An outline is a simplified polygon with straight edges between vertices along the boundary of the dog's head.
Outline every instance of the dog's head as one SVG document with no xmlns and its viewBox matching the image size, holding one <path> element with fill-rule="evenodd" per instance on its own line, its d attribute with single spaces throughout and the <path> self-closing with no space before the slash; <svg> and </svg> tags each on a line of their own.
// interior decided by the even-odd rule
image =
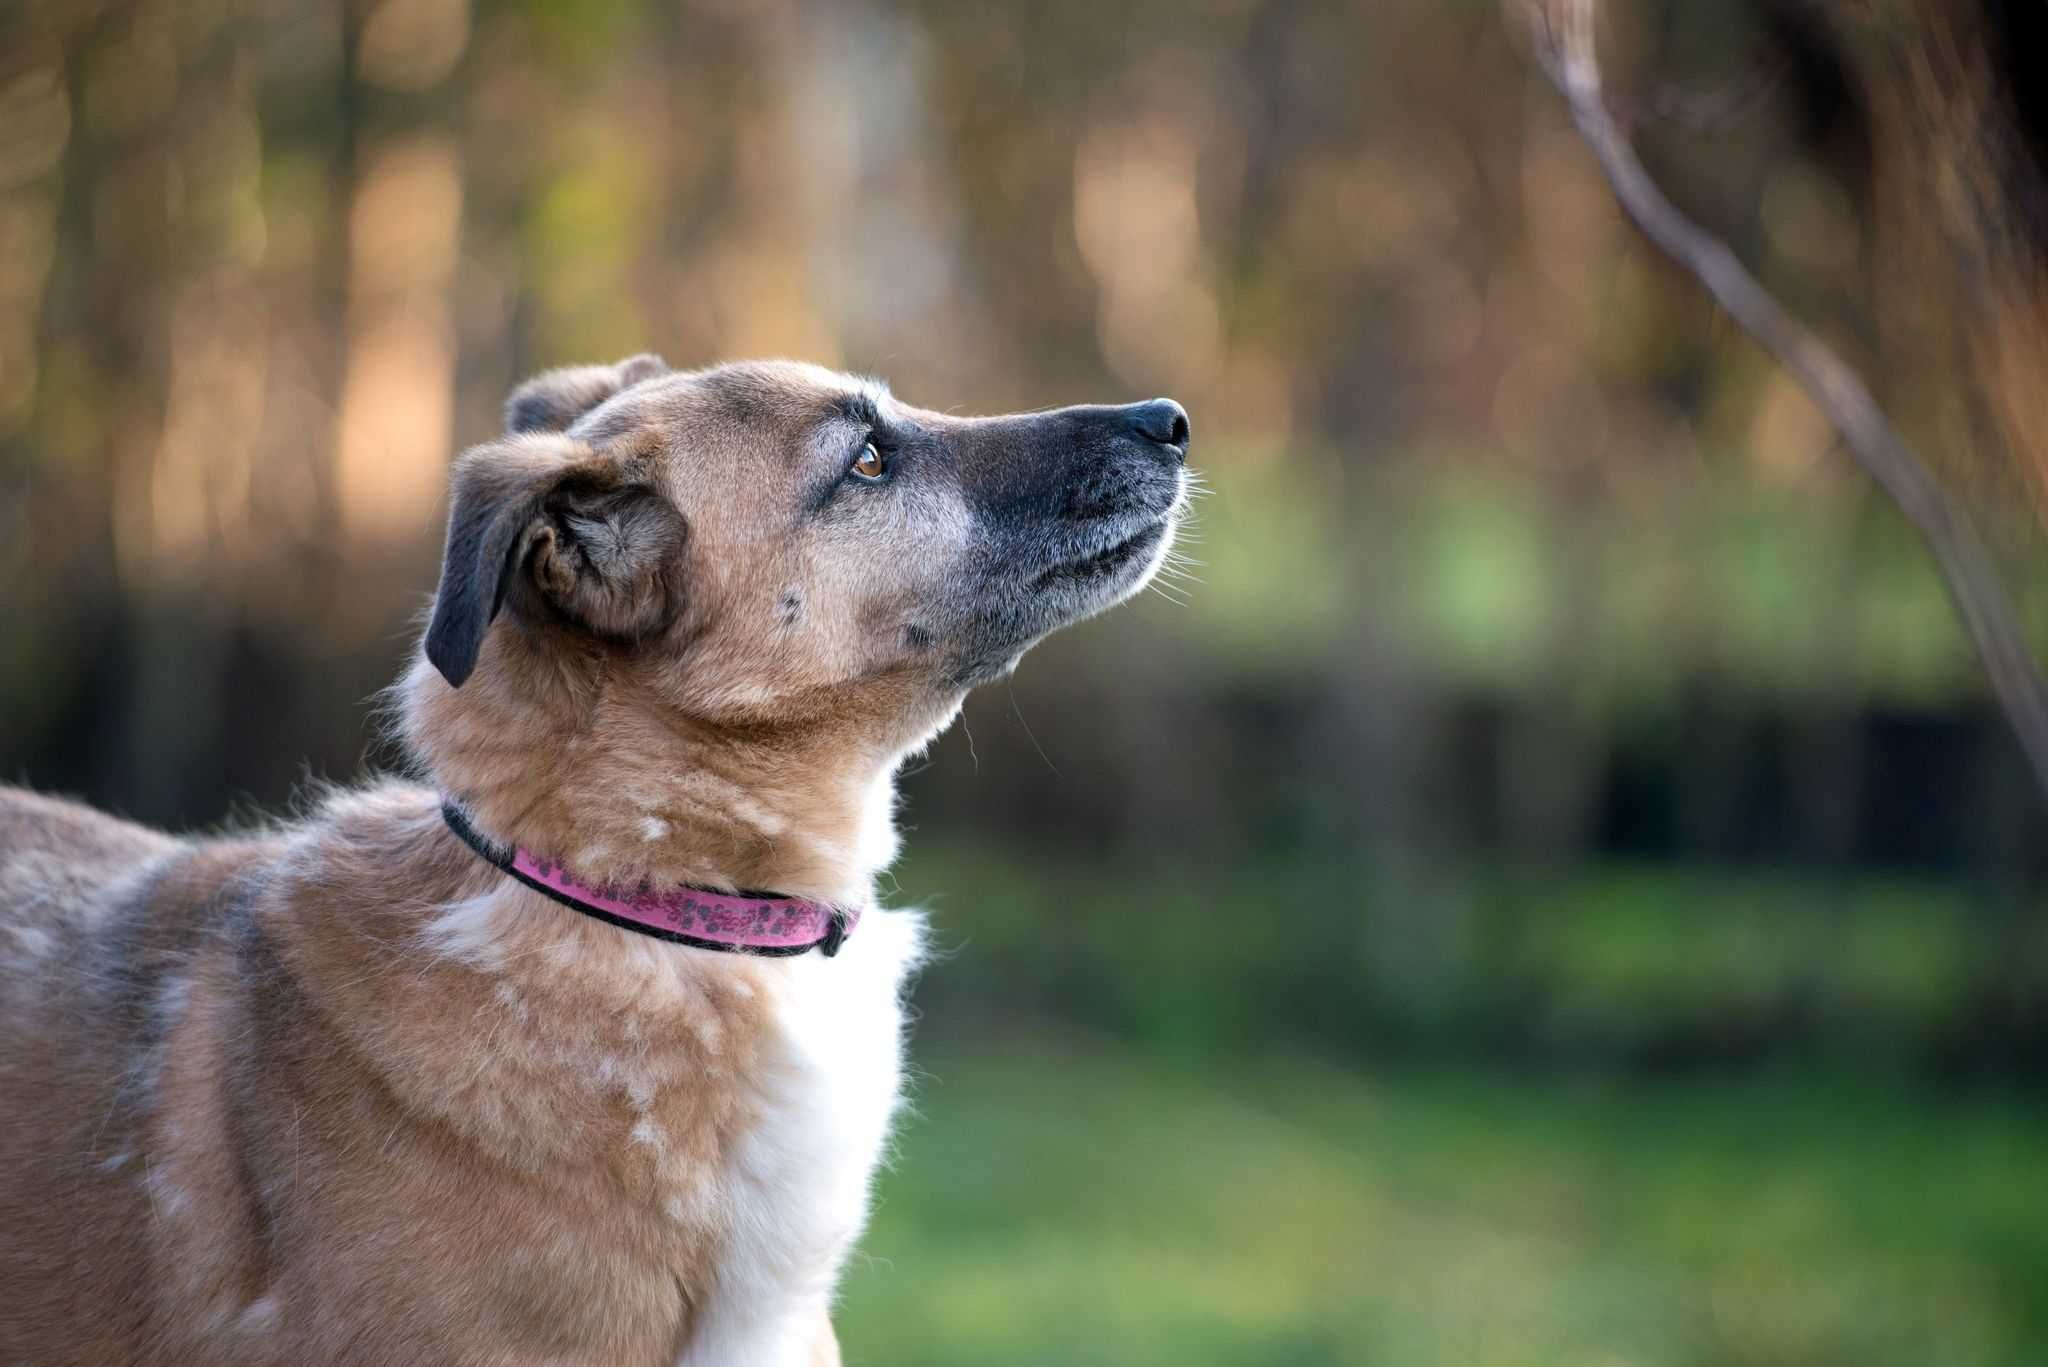
<svg viewBox="0 0 2048 1367">
<path fill-rule="evenodd" d="M 738 364 L 684 374 L 644 356 L 617 365 L 546 372 L 516 391 L 506 405 L 507 433 L 457 460 L 442 581 L 424 643 L 426 659 L 457 690 L 494 689 L 602 677 L 676 717 L 758 733 L 859 717 L 882 746 L 914 746 L 950 715 L 968 688 L 1006 673 L 1035 640 L 1136 593 L 1166 556 L 1184 495 L 1188 418 L 1172 401 L 1067 408 L 1013 417 L 960 418 L 909 406 L 875 383 L 796 363 Z"/>
</svg>

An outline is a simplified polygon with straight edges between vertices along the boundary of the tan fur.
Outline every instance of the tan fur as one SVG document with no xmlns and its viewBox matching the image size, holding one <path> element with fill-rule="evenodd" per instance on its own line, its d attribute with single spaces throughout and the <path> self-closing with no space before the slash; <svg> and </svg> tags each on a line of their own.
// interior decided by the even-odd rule
<svg viewBox="0 0 2048 1367">
<path fill-rule="evenodd" d="M 857 981 L 864 955 L 914 956 L 914 932 L 874 911 L 839 959 L 766 959 L 683 950 L 575 915 L 508 880 L 453 838 L 437 814 L 441 791 L 460 796 L 479 827 L 566 862 L 586 879 L 756 887 L 868 906 L 874 872 L 892 856 L 889 778 L 899 760 L 952 716 L 960 700 L 900 638 L 894 617 L 946 569 L 947 508 L 921 509 L 918 558 L 873 529 L 821 529 L 788 513 L 850 380 L 805 366 L 752 367 L 713 392 L 692 383 L 641 385 L 566 433 L 577 412 L 662 371 L 646 360 L 566 373 L 566 386 L 513 397 L 514 433 L 457 463 L 456 508 L 511 509 L 513 583 L 462 688 L 418 660 L 400 689 L 404 735 L 435 786 L 387 783 L 330 797 L 297 825 L 246 839 L 178 842 L 66 803 L 0 789 L 0 1362 L 48 1364 L 670 1364 L 682 1359 L 734 1245 L 741 1156 L 788 1054 L 776 1030 L 804 991 Z M 836 1365 L 827 1272 L 809 1342 L 810 1362 Z M 580 525 L 537 492 L 566 488 L 600 511 Z M 895 1087 L 892 1053 L 870 1137 L 874 1147 Z M 868 1172 L 856 1164 L 847 1222 L 856 1226 Z M 604 503 L 652 487 L 661 508 Z M 899 967 L 875 985 L 893 1016 Z"/>
<path fill-rule="evenodd" d="M 432 791 L 395 786 L 336 801 L 287 841 L 174 848 L 88 812 L 9 793 L 0 838 L 10 853 L 1 894 L 17 905 L 31 821 L 44 851 L 71 859 L 82 846 L 153 884 L 119 912 L 157 943 L 140 1002 L 95 974 L 96 945 L 82 927 L 50 921 L 58 940 L 33 994 L 8 1008 L 44 1020 L 42 1034 L 7 1020 L 7 1038 L 46 1040 L 38 1056 L 9 1058 L 0 1157 L 0 1260 L 10 1277 L 0 1308 L 0 1345 L 28 1362 L 674 1362 L 688 1322 L 687 1286 L 708 1284 L 721 1233 L 687 1197 L 744 1119 L 732 1081 L 746 1074 L 778 963 L 671 954 L 515 890 L 446 835 Z M 479 898 L 505 904 L 490 966 L 422 955 L 414 947 L 424 907 Z M 638 1125 L 658 1125 L 666 1143 L 659 1157 L 633 1138 Z M 68 1243 L 73 1230 L 90 1236 L 62 1261 L 35 1256 Z M 380 1326 L 366 1329 L 355 1312 L 378 1304 Z M 241 896 L 251 914 L 238 926 L 230 904 Z M 665 1208 L 681 1192 L 683 1219 Z"/>
</svg>

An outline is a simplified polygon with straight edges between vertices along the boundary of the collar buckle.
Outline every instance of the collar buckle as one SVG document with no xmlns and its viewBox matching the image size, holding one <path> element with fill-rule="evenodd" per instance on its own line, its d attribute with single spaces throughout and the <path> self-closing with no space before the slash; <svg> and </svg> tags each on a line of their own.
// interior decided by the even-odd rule
<svg viewBox="0 0 2048 1367">
<path fill-rule="evenodd" d="M 817 944 L 823 956 L 827 958 L 835 957 L 843 944 L 847 933 L 847 916 L 843 909 L 835 907 L 830 912 L 825 936 Z"/>
</svg>

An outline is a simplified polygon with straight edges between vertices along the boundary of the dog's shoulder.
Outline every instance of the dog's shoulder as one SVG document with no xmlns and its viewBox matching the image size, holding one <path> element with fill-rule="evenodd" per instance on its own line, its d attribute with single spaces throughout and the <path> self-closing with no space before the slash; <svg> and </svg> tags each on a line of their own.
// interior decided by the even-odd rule
<svg viewBox="0 0 2048 1367">
<path fill-rule="evenodd" d="M 39 957 L 84 939 L 163 950 L 187 940 L 247 879 L 269 865 L 286 846 L 277 832 L 198 840 L 175 837 L 73 802 L 11 787 L 0 787 L 0 924 L 16 957 Z"/>
<path fill-rule="evenodd" d="M 97 1075 L 102 1065 L 118 1068 L 158 1044 L 196 960 L 211 944 L 232 958 L 236 927 L 287 843 L 276 834 L 214 839 L 178 839 L 75 803 L 14 789 L 0 789 L 0 1040 L 15 1052 L 15 1072 L 35 1066 Z M 76 1084 L 90 1090 L 83 1073 Z"/>
<path fill-rule="evenodd" d="M 104 961 L 107 932 L 126 922 L 121 909 L 135 904 L 152 873 L 178 857 L 184 846 L 173 838 L 76 803 L 13 788 L 0 788 L 0 1002 L 12 1015 L 51 993 L 71 997 L 100 981 L 70 982 L 86 964 Z"/>
<path fill-rule="evenodd" d="M 233 971 L 233 925 L 283 845 L 275 836 L 196 841 L 174 838 L 66 801 L 8 788 L 0 791 L 0 1088 L 13 1123 L 0 1127 L 0 1276 L 16 1306 L 43 1306 L 42 1316 L 10 1323 L 0 1314 L 0 1335 L 26 1362 L 135 1361 L 154 1300 L 141 1294 L 124 1300 L 119 1313 L 105 1313 L 108 1284 L 142 1285 L 150 1275 L 160 1226 L 143 1215 L 181 1197 L 170 1177 L 167 1115 L 197 1143 L 220 1147 L 215 1133 L 165 1108 L 181 1076 L 213 1067 L 217 1054 L 192 1044 L 191 1012 L 219 1006 L 218 982 Z M 69 1250 L 76 1262 L 51 1257 L 51 1250 Z"/>
</svg>

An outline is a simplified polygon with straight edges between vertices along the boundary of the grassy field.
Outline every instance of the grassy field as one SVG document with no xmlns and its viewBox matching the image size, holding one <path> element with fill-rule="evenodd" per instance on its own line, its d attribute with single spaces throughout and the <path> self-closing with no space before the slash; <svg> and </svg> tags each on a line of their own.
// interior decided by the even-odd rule
<svg viewBox="0 0 2048 1367">
<path fill-rule="evenodd" d="M 916 1097 L 861 1260 L 846 1283 L 840 1328 L 849 1367 L 990 1364 L 1446 1364 L 1599 1364 L 1607 1366 L 2037 1364 L 2048 1360 L 2048 1105 L 1997 1092 L 1934 1091 L 1835 1074 L 1633 1083 L 1518 1078 L 1501 1072 L 1348 1072 L 1295 1057 L 1163 1062 L 1097 1040 L 1019 1044 L 924 1040 Z"/>
</svg>

